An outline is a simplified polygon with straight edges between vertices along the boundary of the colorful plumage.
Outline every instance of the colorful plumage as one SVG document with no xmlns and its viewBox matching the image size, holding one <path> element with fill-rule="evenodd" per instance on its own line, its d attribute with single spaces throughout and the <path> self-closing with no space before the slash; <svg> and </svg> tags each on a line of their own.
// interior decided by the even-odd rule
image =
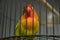
<svg viewBox="0 0 60 40">
<path fill-rule="evenodd" d="M 30 35 L 34 35 L 35 33 L 35 36 L 38 31 L 39 23 L 38 16 L 36 11 L 32 6 L 31 4 L 26 4 L 28 5 L 24 5 L 23 10 L 23 16 L 22 14 L 20 21 L 19 19 L 16 25 L 15 31 L 15 35 L 17 36 Z M 27 38 L 29 40 L 33 38 Z"/>
</svg>

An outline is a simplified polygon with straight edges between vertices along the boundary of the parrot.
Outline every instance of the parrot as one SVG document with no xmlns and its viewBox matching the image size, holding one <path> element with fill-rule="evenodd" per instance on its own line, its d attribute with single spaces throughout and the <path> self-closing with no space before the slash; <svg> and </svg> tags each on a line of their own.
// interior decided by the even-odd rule
<svg viewBox="0 0 60 40">
<path fill-rule="evenodd" d="M 39 24 L 39 20 L 38 15 L 36 11 L 31 4 L 27 4 L 23 6 L 23 15 L 22 13 L 21 17 L 16 24 L 15 31 L 15 36 L 21 36 L 28 35 L 26 36 L 30 35 L 36 35 L 37 31 L 38 33 Z M 25 37 L 28 39 L 26 40 L 32 40 L 32 37 L 27 37 L 29 38 Z M 22 39 L 24 40 L 23 36 Z"/>
</svg>

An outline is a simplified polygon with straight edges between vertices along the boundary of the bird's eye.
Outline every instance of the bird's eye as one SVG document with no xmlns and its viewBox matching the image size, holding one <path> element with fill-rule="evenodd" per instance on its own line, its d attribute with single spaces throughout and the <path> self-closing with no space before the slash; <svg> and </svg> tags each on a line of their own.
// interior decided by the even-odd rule
<svg viewBox="0 0 60 40">
<path fill-rule="evenodd" d="M 32 8 L 33 10 L 33 7 Z"/>
</svg>

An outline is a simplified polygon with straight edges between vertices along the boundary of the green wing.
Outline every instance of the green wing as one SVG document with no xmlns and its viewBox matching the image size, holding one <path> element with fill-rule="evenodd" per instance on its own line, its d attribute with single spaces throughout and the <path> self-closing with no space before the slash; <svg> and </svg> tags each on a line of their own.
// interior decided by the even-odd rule
<svg viewBox="0 0 60 40">
<path fill-rule="evenodd" d="M 20 20 L 19 20 L 16 25 L 15 32 L 15 36 L 19 36 L 20 35 L 21 27 Z"/>
</svg>

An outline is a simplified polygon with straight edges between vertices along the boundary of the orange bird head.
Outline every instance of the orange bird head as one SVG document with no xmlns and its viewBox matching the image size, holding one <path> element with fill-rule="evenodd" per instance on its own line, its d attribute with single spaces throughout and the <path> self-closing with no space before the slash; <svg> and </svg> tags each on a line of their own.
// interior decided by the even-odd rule
<svg viewBox="0 0 60 40">
<path fill-rule="evenodd" d="M 27 14 L 27 16 L 30 16 L 32 11 L 33 11 L 33 6 L 30 4 L 26 4 L 28 5 L 24 5 L 23 10 L 25 11 L 23 12 Z"/>
</svg>

